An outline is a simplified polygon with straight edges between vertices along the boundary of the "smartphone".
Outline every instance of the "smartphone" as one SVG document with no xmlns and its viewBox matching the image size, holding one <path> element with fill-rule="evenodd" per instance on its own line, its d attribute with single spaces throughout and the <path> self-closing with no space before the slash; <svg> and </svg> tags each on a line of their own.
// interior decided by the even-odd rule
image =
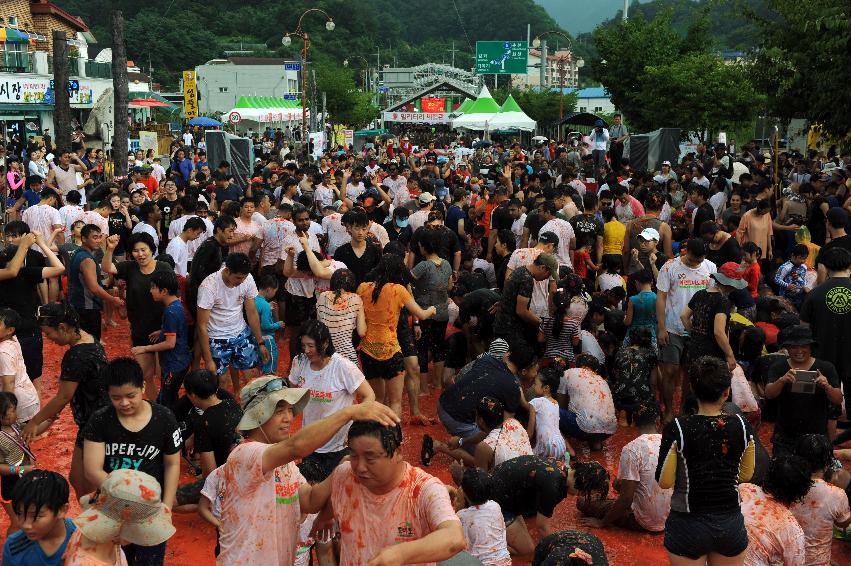
<svg viewBox="0 0 851 566">
<path fill-rule="evenodd" d="M 798 370 L 795 373 L 796 382 L 792 384 L 791 391 L 798 393 L 814 394 L 816 390 L 815 381 L 818 375 L 816 371 Z"/>
</svg>

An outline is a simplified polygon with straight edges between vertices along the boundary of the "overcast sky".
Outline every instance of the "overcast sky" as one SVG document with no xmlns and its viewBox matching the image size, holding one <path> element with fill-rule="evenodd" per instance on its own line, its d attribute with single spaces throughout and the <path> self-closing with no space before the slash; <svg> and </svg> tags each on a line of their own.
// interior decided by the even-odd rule
<svg viewBox="0 0 851 566">
<path fill-rule="evenodd" d="M 623 6 L 623 0 L 535 0 L 538 4 L 542 5 L 561 26 L 573 34 L 591 31 L 601 22 L 614 16 Z M 643 2 L 648 0 L 639 0 Z"/>
</svg>

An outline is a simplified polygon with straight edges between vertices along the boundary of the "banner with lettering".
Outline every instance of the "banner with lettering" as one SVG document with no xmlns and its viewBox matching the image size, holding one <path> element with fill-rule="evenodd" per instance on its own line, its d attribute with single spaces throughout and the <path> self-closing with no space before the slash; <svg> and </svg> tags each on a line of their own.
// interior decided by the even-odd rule
<svg viewBox="0 0 851 566">
<path fill-rule="evenodd" d="M 184 110 L 185 118 L 191 119 L 199 116 L 198 102 L 196 84 L 196 74 L 194 70 L 190 70 L 188 71 L 183 71 Z"/>
</svg>

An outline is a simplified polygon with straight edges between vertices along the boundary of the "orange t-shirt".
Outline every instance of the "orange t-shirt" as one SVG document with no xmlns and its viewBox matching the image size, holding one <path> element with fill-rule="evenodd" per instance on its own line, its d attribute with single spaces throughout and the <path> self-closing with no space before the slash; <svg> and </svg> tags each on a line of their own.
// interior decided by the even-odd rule
<svg viewBox="0 0 851 566">
<path fill-rule="evenodd" d="M 454 511 L 446 488 L 440 480 L 406 462 L 402 481 L 393 491 L 382 495 L 373 494 L 359 482 L 352 471 L 350 462 L 344 462 L 337 467 L 331 477 L 331 499 L 335 517 L 339 522 L 341 534 L 341 547 L 340 566 L 362 566 L 383 548 L 394 545 L 419 539 L 433 532 L 441 524 L 447 521 L 460 521 Z M 436 564 L 432 562 L 422 564 L 429 566 Z"/>
<path fill-rule="evenodd" d="M 400 312 L 405 303 L 413 297 L 404 286 L 393 283 L 386 283 L 382 289 L 377 302 L 373 304 L 372 297 L 374 282 L 360 283 L 356 293 L 362 298 L 367 326 L 367 331 L 360 343 L 359 348 L 373 358 L 381 361 L 390 359 L 394 354 L 401 351 L 397 336 L 397 326 Z"/>
<path fill-rule="evenodd" d="M 220 537 L 221 551 L 216 563 L 223 566 L 259 564 L 271 566 L 292 566 L 295 559 L 298 540 L 298 526 L 301 520 L 299 489 L 306 481 L 293 461 L 264 474 L 262 468 L 263 453 L 270 445 L 258 442 L 246 442 L 234 448 L 223 467 L 222 474 L 223 489 Z"/>
<path fill-rule="evenodd" d="M 137 182 L 145 185 L 147 194 L 149 199 L 153 198 L 154 194 L 158 188 L 158 184 L 157 179 L 151 176 L 146 177 L 148 178 L 142 177 Z"/>
</svg>

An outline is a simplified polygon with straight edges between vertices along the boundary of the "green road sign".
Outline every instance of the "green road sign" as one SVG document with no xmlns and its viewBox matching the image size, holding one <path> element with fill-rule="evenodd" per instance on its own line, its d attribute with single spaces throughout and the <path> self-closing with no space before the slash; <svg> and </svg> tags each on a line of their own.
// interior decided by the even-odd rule
<svg viewBox="0 0 851 566">
<path fill-rule="evenodd" d="M 475 70 L 476 74 L 527 74 L 527 61 L 528 43 L 524 41 L 476 41 L 476 65 Z"/>
</svg>

